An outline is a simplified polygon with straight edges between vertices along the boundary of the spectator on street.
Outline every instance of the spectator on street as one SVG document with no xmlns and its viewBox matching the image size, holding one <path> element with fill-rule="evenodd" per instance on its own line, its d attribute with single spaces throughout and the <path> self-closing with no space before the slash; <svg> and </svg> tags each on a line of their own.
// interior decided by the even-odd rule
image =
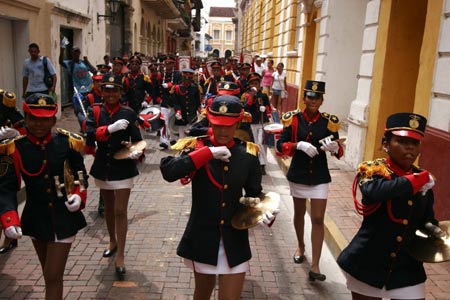
<svg viewBox="0 0 450 300">
<path fill-rule="evenodd" d="M 54 93 L 57 79 L 56 72 L 54 67 L 48 57 L 41 56 L 39 46 L 35 43 L 31 43 L 28 48 L 30 56 L 29 58 L 25 59 L 22 72 L 23 80 L 23 87 L 22 96 L 24 99 L 30 95 L 34 93 L 41 93 L 45 94 Z M 51 78 L 51 80 L 45 80 L 47 74 L 47 78 Z"/>
<path fill-rule="evenodd" d="M 274 61 L 271 59 L 270 58 L 267 62 L 267 67 L 264 71 L 263 69 L 262 75 L 263 79 L 262 80 L 262 90 L 266 95 L 270 96 L 272 83 L 273 83 L 273 78 L 272 74 L 275 72 L 275 68 L 273 67 Z"/>
<path fill-rule="evenodd" d="M 282 110 L 283 94 L 285 94 L 287 89 L 286 72 L 284 69 L 284 64 L 280 62 L 277 66 L 276 70 L 272 74 L 273 79 L 271 88 L 272 90 L 272 94 L 271 103 L 273 107 L 277 112 L 280 117 L 283 113 Z"/>
<path fill-rule="evenodd" d="M 356 209 L 363 217 L 362 224 L 352 240 L 339 256 L 337 261 L 347 277 L 347 287 L 352 293 L 352 300 L 380 299 L 425 299 L 425 282 L 427 278 L 422 262 L 413 256 L 411 243 L 419 229 L 429 237 L 428 243 L 442 244 L 446 235 L 438 225 L 433 208 L 434 198 L 432 188 L 434 184 L 433 176 L 426 170 L 417 167 L 413 164 L 420 154 L 421 142 L 424 138 L 427 119 L 421 115 L 406 112 L 390 115 L 387 119 L 381 146 L 389 157 L 363 162 L 359 165 L 353 188 Z M 362 198 L 361 203 L 355 198 L 358 187 Z"/>
<path fill-rule="evenodd" d="M 312 250 L 312 261 L 309 276 L 310 281 L 324 281 L 327 277 L 320 272 L 319 265 L 324 237 L 324 219 L 327 202 L 329 185 L 331 178 L 327 163 L 327 151 L 337 158 L 343 157 L 343 147 L 335 140 L 339 138 L 338 132 L 340 124 L 338 117 L 324 112 L 318 111 L 324 100 L 323 95 L 325 91 L 325 82 L 310 80 L 306 81 L 303 99 L 305 106 L 304 112 L 297 110 L 289 112 L 283 115 L 282 120 L 284 127 L 280 138 L 277 143 L 277 150 L 285 155 L 292 156 L 292 158 L 287 175 L 294 204 L 294 225 L 298 244 L 293 257 L 294 263 L 300 264 L 306 261 L 304 237 L 304 217 L 306 210 L 306 200 L 310 198 L 311 210 L 310 214 L 312 226 L 311 236 Z"/>
</svg>

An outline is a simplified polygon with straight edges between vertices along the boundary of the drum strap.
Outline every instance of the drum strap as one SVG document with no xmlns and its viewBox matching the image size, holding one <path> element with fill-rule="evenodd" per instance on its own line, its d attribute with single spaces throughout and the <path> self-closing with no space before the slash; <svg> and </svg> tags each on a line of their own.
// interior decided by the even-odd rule
<svg viewBox="0 0 450 300">
<path fill-rule="evenodd" d="M 98 128 L 100 116 L 100 106 L 98 105 L 93 105 L 93 111 L 94 117 L 96 121 L 96 125 Z"/>
<path fill-rule="evenodd" d="M 291 142 L 296 143 L 298 142 L 297 136 L 298 134 L 298 116 L 294 114 L 291 125 L 292 133 L 291 138 Z"/>
</svg>

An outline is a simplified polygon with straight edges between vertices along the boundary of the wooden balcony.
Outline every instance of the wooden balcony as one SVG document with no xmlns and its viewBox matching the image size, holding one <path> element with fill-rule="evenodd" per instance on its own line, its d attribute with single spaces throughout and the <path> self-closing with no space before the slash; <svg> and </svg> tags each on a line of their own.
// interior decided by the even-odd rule
<svg viewBox="0 0 450 300">
<path fill-rule="evenodd" d="M 180 11 L 176 6 L 173 1 L 174 0 L 143 0 L 144 3 L 149 5 L 156 11 L 157 11 L 160 16 L 167 19 L 172 19 L 176 18 L 180 16 Z"/>
</svg>

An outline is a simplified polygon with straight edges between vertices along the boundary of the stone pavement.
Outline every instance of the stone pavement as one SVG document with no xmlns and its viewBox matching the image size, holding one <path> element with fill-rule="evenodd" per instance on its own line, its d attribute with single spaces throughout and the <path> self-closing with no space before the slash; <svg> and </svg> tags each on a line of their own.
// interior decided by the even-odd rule
<svg viewBox="0 0 450 300">
<path fill-rule="evenodd" d="M 148 143 L 145 163 L 140 166 L 141 173 L 131 193 L 128 215 L 129 227 L 126 249 L 127 282 L 114 281 L 114 258 L 102 258 L 102 251 L 109 245 L 104 220 L 96 214 L 99 193 L 91 178 L 88 196 L 88 203 L 84 212 L 89 226 L 79 233 L 73 245 L 66 267 L 64 289 L 66 299 L 192 299 L 194 282 L 192 272 L 184 266 L 180 258 L 176 254 L 176 248 L 186 225 L 190 209 L 190 186 L 183 186 L 178 183 L 168 183 L 163 180 L 159 171 L 160 158 L 174 153 L 170 150 L 160 151 L 158 145 L 159 139 L 153 133 L 144 135 Z M 253 256 L 250 271 L 246 277 L 242 299 L 351 299 L 344 278 L 335 262 L 335 256 L 348 242 L 358 228 L 361 218 L 355 214 L 351 197 L 351 184 L 355 173 L 345 163 L 331 159 L 332 181 L 326 219 L 327 232 L 326 239 L 328 247 L 324 246 L 320 269 L 328 276 L 324 283 L 309 283 L 307 279 L 311 252 L 309 238 L 305 239 L 307 250 L 307 262 L 298 266 L 291 261 L 296 245 L 296 240 L 292 223 L 293 207 L 284 171 L 289 161 L 279 159 L 269 152 L 268 175 L 263 177 L 264 191 L 277 191 L 282 197 L 281 212 L 272 228 L 258 226 L 249 230 Z M 44 299 L 44 284 L 38 260 L 29 238 L 25 236 L 14 251 L 0 257 L 0 299 Z M 450 299 L 450 286 L 449 263 L 428 265 L 427 299 Z M 57 126 L 76 132 L 78 127 L 71 109 L 65 109 Z M 305 230 L 309 237 L 311 227 L 308 218 Z M 89 169 L 92 157 L 86 156 L 86 165 Z"/>
</svg>

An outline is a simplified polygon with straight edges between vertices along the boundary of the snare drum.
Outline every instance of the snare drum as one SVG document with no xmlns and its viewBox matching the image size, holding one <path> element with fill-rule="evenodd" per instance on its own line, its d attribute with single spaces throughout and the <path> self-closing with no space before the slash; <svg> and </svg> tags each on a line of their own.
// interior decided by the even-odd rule
<svg viewBox="0 0 450 300">
<path fill-rule="evenodd" d="M 150 123 L 152 131 L 156 131 L 160 129 L 164 124 L 163 120 L 161 118 L 161 112 L 159 107 L 157 106 L 150 106 L 140 111 L 140 116 L 149 123 Z"/>
<path fill-rule="evenodd" d="M 265 144 L 270 147 L 274 147 L 275 146 L 277 141 L 280 137 L 281 133 L 283 129 L 283 125 L 279 123 L 270 123 L 272 124 L 268 124 L 263 127 L 264 129 L 265 137 L 264 135 Z"/>
</svg>

